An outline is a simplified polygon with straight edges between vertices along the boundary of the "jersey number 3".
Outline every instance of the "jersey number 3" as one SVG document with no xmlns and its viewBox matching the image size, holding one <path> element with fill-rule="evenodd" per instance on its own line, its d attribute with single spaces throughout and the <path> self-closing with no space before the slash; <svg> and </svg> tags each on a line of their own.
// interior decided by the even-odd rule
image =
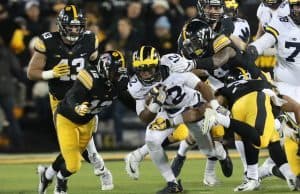
<svg viewBox="0 0 300 194">
<path fill-rule="evenodd" d="M 62 81 L 69 81 L 74 80 L 72 81 L 76 80 L 77 74 L 80 70 L 84 68 L 85 60 L 84 58 L 75 58 L 71 61 L 70 66 L 71 64 L 71 71 L 70 75 L 67 75 L 60 77 L 61 82 Z M 60 64 L 64 63 L 65 64 L 69 64 L 69 63 L 68 59 L 63 59 L 58 63 Z M 76 68 L 75 71 L 77 72 L 72 71 L 72 69 L 73 69 Z"/>
<path fill-rule="evenodd" d="M 285 42 L 285 48 L 295 48 L 295 49 L 291 54 L 291 55 L 286 58 L 286 61 L 291 62 L 295 62 L 295 57 L 299 54 L 300 50 L 300 43 L 294 42 Z"/>
</svg>

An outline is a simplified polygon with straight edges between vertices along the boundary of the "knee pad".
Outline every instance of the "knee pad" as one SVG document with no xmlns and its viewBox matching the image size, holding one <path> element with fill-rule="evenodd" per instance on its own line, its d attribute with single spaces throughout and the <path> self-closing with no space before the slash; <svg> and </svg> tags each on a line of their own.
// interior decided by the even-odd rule
<svg viewBox="0 0 300 194">
<path fill-rule="evenodd" d="M 224 127 L 220 125 L 216 125 L 218 126 L 213 127 L 211 131 L 211 134 L 214 139 L 217 138 L 222 138 L 224 135 L 225 134 Z"/>
<path fill-rule="evenodd" d="M 180 124 L 174 131 L 171 136 L 172 136 L 175 141 L 180 141 L 184 140 L 188 137 L 189 133 L 189 131 L 186 125 L 184 124 Z"/>
</svg>

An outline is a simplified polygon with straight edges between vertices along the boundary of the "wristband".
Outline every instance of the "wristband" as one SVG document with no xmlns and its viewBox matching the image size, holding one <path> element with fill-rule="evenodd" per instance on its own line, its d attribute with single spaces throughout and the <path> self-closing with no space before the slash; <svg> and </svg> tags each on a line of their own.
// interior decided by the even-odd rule
<svg viewBox="0 0 300 194">
<path fill-rule="evenodd" d="M 172 120 L 171 125 L 175 126 L 180 124 L 183 123 L 184 123 L 184 121 L 182 115 L 183 114 L 178 114 L 180 115 L 176 115 Z"/>
<path fill-rule="evenodd" d="M 215 99 L 214 99 L 210 101 L 210 106 L 213 107 L 211 108 L 215 110 L 220 106 L 217 100 Z"/>
<path fill-rule="evenodd" d="M 54 78 L 53 71 L 54 70 L 50 70 L 46 71 L 43 71 L 41 77 L 42 75 L 42 79 L 45 80 L 53 79 Z"/>
</svg>

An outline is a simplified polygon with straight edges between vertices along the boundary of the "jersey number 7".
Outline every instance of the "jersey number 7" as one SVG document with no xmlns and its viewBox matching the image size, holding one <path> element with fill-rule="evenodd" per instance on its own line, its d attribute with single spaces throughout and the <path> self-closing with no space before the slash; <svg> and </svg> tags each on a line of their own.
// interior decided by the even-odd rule
<svg viewBox="0 0 300 194">
<path fill-rule="evenodd" d="M 285 42 L 285 48 L 295 48 L 295 49 L 291 54 L 291 55 L 286 58 L 286 61 L 291 62 L 295 62 L 295 57 L 299 54 L 300 50 L 300 43 L 294 42 Z"/>
</svg>

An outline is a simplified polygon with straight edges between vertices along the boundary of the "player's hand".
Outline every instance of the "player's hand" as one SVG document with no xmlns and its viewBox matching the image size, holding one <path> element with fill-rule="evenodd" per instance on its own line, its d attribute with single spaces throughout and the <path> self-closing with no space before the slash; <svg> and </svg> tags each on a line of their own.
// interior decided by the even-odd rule
<svg viewBox="0 0 300 194">
<path fill-rule="evenodd" d="M 274 103 L 273 104 L 280 107 L 286 103 L 287 103 L 287 101 L 279 97 L 273 90 L 269 89 L 263 89 L 262 91 L 272 99 L 270 100 Z"/>
<path fill-rule="evenodd" d="M 78 105 L 75 107 L 75 111 L 78 115 L 82 116 L 86 115 L 89 111 L 88 103 L 89 104 L 88 102 L 83 102 L 82 104 Z"/>
<path fill-rule="evenodd" d="M 203 133 L 204 134 L 208 134 L 212 128 L 216 124 L 217 120 L 216 115 L 219 113 L 215 112 L 217 111 L 210 108 L 208 108 L 205 110 L 204 117 L 205 117 L 203 123 L 202 129 L 201 129 Z"/>
<path fill-rule="evenodd" d="M 149 129 L 152 130 L 157 130 L 161 131 L 167 129 L 171 127 L 171 122 L 167 119 L 160 117 L 159 117 L 155 119 L 155 121 L 150 124 Z"/>
<path fill-rule="evenodd" d="M 290 138 L 295 141 L 297 141 L 297 134 L 298 134 L 296 130 L 290 127 L 286 124 L 282 127 L 282 130 L 284 137 Z"/>
<path fill-rule="evenodd" d="M 217 111 L 217 113 L 223 114 L 225 116 L 230 116 L 230 114 L 231 114 L 229 110 L 219 104 L 217 100 L 214 99 L 209 102 L 211 103 L 209 103 L 212 108 L 212 109 Z"/>
<path fill-rule="evenodd" d="M 150 95 L 151 95 L 153 99 L 153 103 L 155 103 L 161 106 L 162 105 L 163 105 L 166 99 L 167 95 L 166 86 L 165 86 L 161 84 L 158 85 L 153 87 L 150 91 Z"/>
<path fill-rule="evenodd" d="M 61 76 L 69 75 L 70 73 L 70 69 L 69 65 L 65 63 L 62 63 L 57 65 L 51 70 L 53 70 L 53 74 L 54 78 L 63 77 Z"/>
</svg>

